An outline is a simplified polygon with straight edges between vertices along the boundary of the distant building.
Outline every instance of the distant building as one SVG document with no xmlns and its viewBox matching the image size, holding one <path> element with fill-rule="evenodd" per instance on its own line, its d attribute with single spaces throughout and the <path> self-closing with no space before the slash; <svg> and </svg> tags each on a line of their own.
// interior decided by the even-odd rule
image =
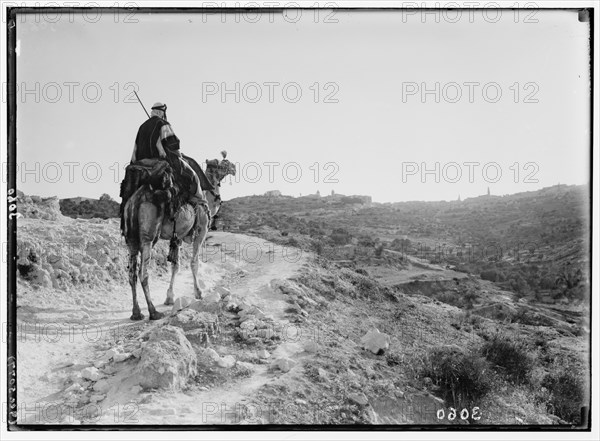
<svg viewBox="0 0 600 441">
<path fill-rule="evenodd" d="M 267 197 L 281 197 L 282 195 L 280 191 L 278 190 L 273 190 L 265 192 L 264 196 Z"/>
</svg>

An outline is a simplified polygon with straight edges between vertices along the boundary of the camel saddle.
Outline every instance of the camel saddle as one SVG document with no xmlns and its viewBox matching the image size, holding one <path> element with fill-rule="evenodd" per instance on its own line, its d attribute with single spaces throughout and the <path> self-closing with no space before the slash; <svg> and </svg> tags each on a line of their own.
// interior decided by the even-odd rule
<svg viewBox="0 0 600 441">
<path fill-rule="evenodd" d="M 122 222 L 124 208 L 126 203 L 129 199 L 138 189 L 144 185 L 148 185 L 155 190 L 169 191 L 173 197 L 170 204 L 170 210 L 173 214 L 184 202 L 181 198 L 182 194 L 176 190 L 184 187 L 183 183 L 175 182 L 175 188 L 164 188 L 164 173 L 172 173 L 172 169 L 167 160 L 156 158 L 149 158 L 140 160 L 130 164 L 126 168 L 126 174 L 121 184 L 120 191 L 121 202 L 120 209 L 120 215 Z M 210 182 L 197 162 L 192 158 L 182 155 L 182 158 L 187 162 L 197 175 L 199 179 L 202 191 L 211 191 L 215 188 Z M 177 179 L 174 175 L 172 179 Z"/>
</svg>

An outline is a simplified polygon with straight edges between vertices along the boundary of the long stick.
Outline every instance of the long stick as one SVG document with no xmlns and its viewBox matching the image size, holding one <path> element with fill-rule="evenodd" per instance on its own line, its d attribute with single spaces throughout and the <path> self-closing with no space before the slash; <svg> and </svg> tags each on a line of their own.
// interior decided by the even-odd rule
<svg viewBox="0 0 600 441">
<path fill-rule="evenodd" d="M 149 119 L 150 117 L 150 116 L 147 111 L 143 104 L 142 103 L 136 91 L 134 89 L 134 93 L 138 101 L 144 110 L 146 114 L 148 117 Z"/>
</svg>

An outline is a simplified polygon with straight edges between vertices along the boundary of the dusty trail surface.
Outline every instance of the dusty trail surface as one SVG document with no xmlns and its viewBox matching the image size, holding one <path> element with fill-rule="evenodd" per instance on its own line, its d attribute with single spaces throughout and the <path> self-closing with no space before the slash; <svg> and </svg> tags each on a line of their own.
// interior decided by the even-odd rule
<svg viewBox="0 0 600 441">
<path fill-rule="evenodd" d="M 253 365 L 238 377 L 236 369 L 209 369 L 220 384 L 215 387 L 196 385 L 182 391 L 142 391 L 136 383 L 135 358 L 100 369 L 100 378 L 109 382 L 104 391 L 105 398 L 91 406 L 72 399 L 72 378 L 78 378 L 81 371 L 94 365 L 106 350 L 127 342 L 149 328 L 160 326 L 164 320 L 149 323 L 143 295 L 140 304 L 147 319 L 141 322 L 130 322 L 131 296 L 129 285 L 124 285 L 101 292 L 80 292 L 75 299 L 66 295 L 59 299 L 54 292 L 54 307 L 35 307 L 35 298 L 40 299 L 41 289 L 24 296 L 19 309 L 18 373 L 19 377 L 19 401 L 23 406 L 32 402 L 21 415 L 26 423 L 48 423 L 89 422 L 109 424 L 119 423 L 218 424 L 243 421 L 238 414 L 257 389 L 275 378 L 267 363 Z M 201 256 L 199 275 L 204 295 L 222 287 L 229 289 L 231 298 L 260 308 L 264 314 L 284 328 L 289 323 L 285 316 L 286 296 L 276 287 L 278 283 L 294 276 L 306 262 L 306 256 L 286 252 L 279 246 L 248 236 L 217 232 L 208 236 L 206 252 Z M 160 312 L 170 314 L 172 307 L 163 305 L 169 280 L 168 274 L 151 274 L 152 299 Z M 175 298 L 183 296 L 193 297 L 193 282 L 188 260 L 182 259 L 181 268 L 175 283 Z M 303 351 L 301 339 L 293 337 L 275 346 L 269 358 L 294 357 Z M 215 346 L 221 356 L 232 354 L 237 360 L 245 358 L 256 359 L 257 345 L 238 351 L 235 347 Z"/>
</svg>

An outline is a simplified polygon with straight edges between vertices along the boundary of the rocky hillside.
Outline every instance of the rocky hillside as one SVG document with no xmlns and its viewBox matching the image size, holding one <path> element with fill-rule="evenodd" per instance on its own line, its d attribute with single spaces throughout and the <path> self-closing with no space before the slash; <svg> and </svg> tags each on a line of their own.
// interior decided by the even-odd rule
<svg viewBox="0 0 600 441">
<path fill-rule="evenodd" d="M 401 263 L 398 256 L 407 255 L 450 266 L 460 271 L 476 275 L 496 283 L 502 288 L 538 302 L 589 302 L 589 194 L 586 187 L 560 185 L 536 191 L 504 196 L 486 196 L 451 202 L 407 202 L 388 204 L 366 203 L 359 199 L 323 197 L 298 198 L 253 196 L 233 199 L 222 207 L 222 225 L 225 229 L 252 233 L 263 228 L 281 232 L 280 242 L 302 247 L 326 256 L 333 260 L 364 263 L 376 255 Z M 385 254 L 384 250 L 397 251 L 396 255 Z"/>
<path fill-rule="evenodd" d="M 17 268 L 19 276 L 18 281 L 25 290 L 40 288 L 52 288 L 63 291 L 78 289 L 108 289 L 113 285 L 127 282 L 128 251 L 119 230 L 119 220 L 113 217 L 108 219 L 95 218 L 91 219 L 71 218 L 61 214 L 62 203 L 56 197 L 44 198 L 19 194 L 18 199 L 18 212 L 24 216 L 18 219 L 17 250 Z M 152 270 L 165 275 L 168 269 L 166 258 L 169 247 L 161 242 L 154 248 Z M 184 249 L 182 257 L 187 259 L 190 250 Z"/>
<path fill-rule="evenodd" d="M 333 212 L 313 210 L 325 219 L 337 212 L 339 223 L 318 222 L 297 212 L 245 210 L 232 218 L 237 202 L 227 205 L 223 223 L 249 234 L 216 233 L 208 239 L 207 259 L 200 271 L 206 296 L 199 302 L 189 298 L 191 284 L 189 271 L 182 266 L 175 307 L 161 305 L 166 284 L 166 243 L 158 242 L 151 274 L 155 303 L 168 317 L 156 322 L 130 323 L 131 299 L 126 275 L 127 259 L 116 219 L 73 219 L 59 214 L 56 199 L 42 200 L 20 196 L 19 209 L 25 216 L 18 221 L 19 320 L 24 324 L 69 322 L 74 330 L 87 329 L 90 323 L 119 331 L 100 341 L 74 331 L 75 338 L 68 346 L 52 338 L 20 339 L 20 391 L 30 403 L 49 397 L 81 417 L 75 422 L 115 423 L 109 406 L 135 404 L 135 423 L 174 424 L 421 424 L 585 425 L 589 407 L 588 334 L 587 310 L 582 306 L 537 305 L 491 281 L 386 247 L 389 240 L 358 232 L 343 222 L 371 206 L 356 201 Z M 259 259 L 235 250 L 259 245 L 267 247 Z M 205 405 L 226 402 L 228 413 L 206 412 Z"/>
<path fill-rule="evenodd" d="M 60 209 L 63 215 L 75 218 L 98 218 L 102 219 L 115 218 L 119 216 L 119 203 L 111 199 L 111 197 L 107 194 L 103 194 L 98 200 L 90 198 L 84 198 L 80 197 L 61 199 L 60 202 Z"/>
</svg>

